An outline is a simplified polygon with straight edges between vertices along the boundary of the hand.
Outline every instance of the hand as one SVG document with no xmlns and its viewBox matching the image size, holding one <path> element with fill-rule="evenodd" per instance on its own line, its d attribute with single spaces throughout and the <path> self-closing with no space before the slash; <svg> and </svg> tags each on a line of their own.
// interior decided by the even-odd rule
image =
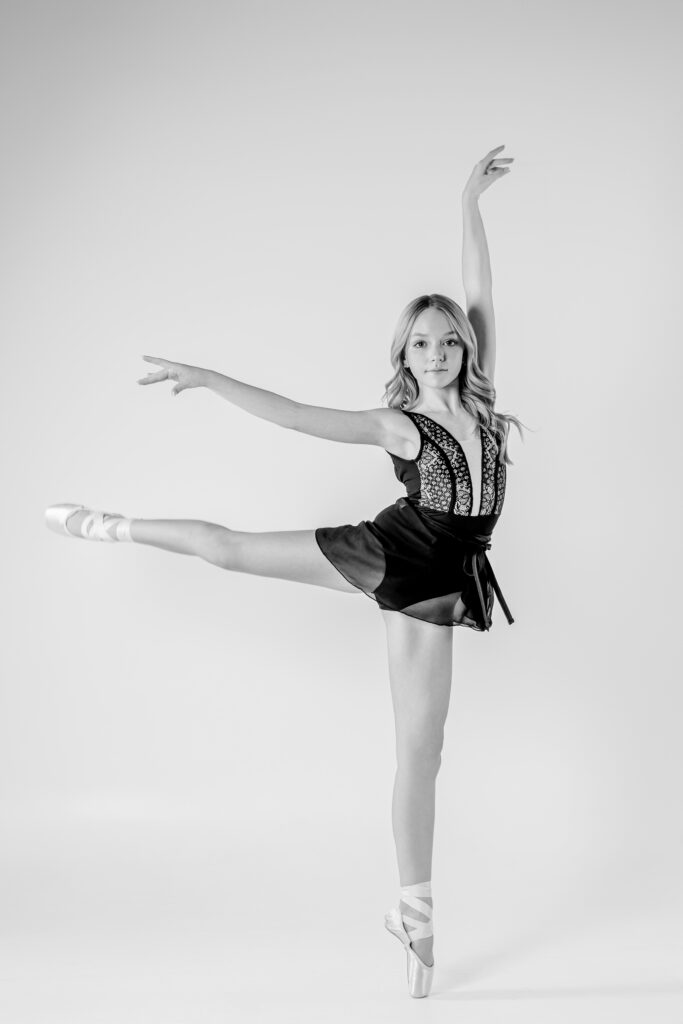
<svg viewBox="0 0 683 1024">
<path fill-rule="evenodd" d="M 504 148 L 504 144 L 493 149 L 481 160 L 475 166 L 463 191 L 463 197 L 477 198 L 483 192 L 493 183 L 509 172 L 511 168 L 500 165 L 513 162 L 514 158 L 503 158 L 495 159 L 495 155 Z"/>
<path fill-rule="evenodd" d="M 186 389 L 200 387 L 204 384 L 202 368 L 196 367 L 159 358 L 143 355 L 144 360 L 157 364 L 163 368 L 158 371 L 148 373 L 146 377 L 140 379 L 136 382 L 143 385 L 168 380 L 177 382 L 171 393 L 174 396 Z"/>
</svg>

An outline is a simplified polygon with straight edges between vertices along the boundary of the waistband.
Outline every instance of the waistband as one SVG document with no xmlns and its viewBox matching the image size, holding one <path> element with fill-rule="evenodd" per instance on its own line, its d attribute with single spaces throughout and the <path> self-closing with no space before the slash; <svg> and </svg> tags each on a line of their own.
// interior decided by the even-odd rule
<svg viewBox="0 0 683 1024">
<path fill-rule="evenodd" d="M 484 569 L 490 578 L 494 591 L 509 624 L 515 622 L 503 595 L 486 552 L 491 546 L 491 538 L 492 532 L 499 518 L 498 513 L 475 517 L 462 515 L 455 516 L 439 510 L 417 505 L 416 499 L 401 496 L 396 505 L 409 505 L 436 530 L 444 536 L 456 539 L 466 552 L 463 563 L 463 567 L 466 574 L 474 577 L 486 630 L 490 630 L 491 622 L 487 612 L 482 585 L 479 574 Z M 473 571 L 467 572 L 468 561 Z"/>
</svg>

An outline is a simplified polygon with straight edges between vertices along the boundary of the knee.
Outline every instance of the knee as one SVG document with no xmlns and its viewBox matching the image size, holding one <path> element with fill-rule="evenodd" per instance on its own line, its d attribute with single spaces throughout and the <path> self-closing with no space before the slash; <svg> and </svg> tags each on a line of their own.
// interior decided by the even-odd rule
<svg viewBox="0 0 683 1024">
<path fill-rule="evenodd" d="M 228 569 L 232 567 L 234 556 L 234 545 L 233 541 L 234 531 L 214 523 L 206 522 L 196 522 L 196 540 L 197 552 L 201 558 L 219 567 Z"/>
<path fill-rule="evenodd" d="M 411 730 L 397 737 L 397 764 L 399 770 L 404 770 L 430 777 L 435 777 L 440 769 L 443 744 L 443 730 Z"/>
</svg>

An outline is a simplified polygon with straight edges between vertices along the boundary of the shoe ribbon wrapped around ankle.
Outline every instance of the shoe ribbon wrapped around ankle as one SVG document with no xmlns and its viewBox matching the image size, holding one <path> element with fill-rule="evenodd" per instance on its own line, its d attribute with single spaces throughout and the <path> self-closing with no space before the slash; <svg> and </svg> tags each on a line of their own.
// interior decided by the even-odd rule
<svg viewBox="0 0 683 1024">
<path fill-rule="evenodd" d="M 80 531 L 82 536 L 87 539 L 94 539 L 111 542 L 115 542 L 118 539 L 116 533 L 116 527 L 114 527 L 113 536 L 106 527 L 111 527 L 111 520 L 118 520 L 123 518 L 120 514 L 108 513 L 101 511 L 93 511 L 83 518 L 80 527 Z M 105 519 L 109 521 L 105 525 Z"/>
<path fill-rule="evenodd" d="M 433 910 L 432 906 L 426 902 L 425 897 L 431 897 L 431 882 L 422 882 L 400 887 L 400 897 L 401 901 L 415 911 L 427 917 L 427 921 L 416 920 L 404 912 L 401 917 L 410 925 L 409 937 L 411 941 L 429 938 L 433 936 L 432 916 Z"/>
</svg>

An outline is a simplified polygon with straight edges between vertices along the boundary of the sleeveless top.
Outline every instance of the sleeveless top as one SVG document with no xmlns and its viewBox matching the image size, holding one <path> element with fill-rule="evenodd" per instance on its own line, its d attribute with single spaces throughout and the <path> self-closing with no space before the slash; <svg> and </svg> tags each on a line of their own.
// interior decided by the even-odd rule
<svg viewBox="0 0 683 1024">
<path fill-rule="evenodd" d="M 324 554 L 351 583 L 378 603 L 382 609 L 397 611 L 441 625 L 463 625 L 480 630 L 489 630 L 495 594 L 510 624 L 514 621 L 501 591 L 487 555 L 505 497 L 506 467 L 502 460 L 498 438 L 486 427 L 480 426 L 472 444 L 462 444 L 446 429 L 426 414 L 403 411 L 419 430 L 419 449 L 414 459 L 405 459 L 389 452 L 396 476 L 408 492 L 371 519 L 359 523 L 317 528 L 314 535 Z"/>
<path fill-rule="evenodd" d="M 408 500 L 417 507 L 450 513 L 456 516 L 474 516 L 473 501 L 473 484 L 468 461 L 462 446 L 448 430 L 425 414 L 400 410 L 415 423 L 420 435 L 420 448 L 415 459 L 407 460 L 388 452 L 393 462 L 395 475 L 406 487 Z M 477 516 L 500 515 L 504 503 L 506 480 L 506 466 L 500 455 L 500 448 L 494 434 L 481 424 L 477 430 L 481 441 L 481 494 Z"/>
</svg>

